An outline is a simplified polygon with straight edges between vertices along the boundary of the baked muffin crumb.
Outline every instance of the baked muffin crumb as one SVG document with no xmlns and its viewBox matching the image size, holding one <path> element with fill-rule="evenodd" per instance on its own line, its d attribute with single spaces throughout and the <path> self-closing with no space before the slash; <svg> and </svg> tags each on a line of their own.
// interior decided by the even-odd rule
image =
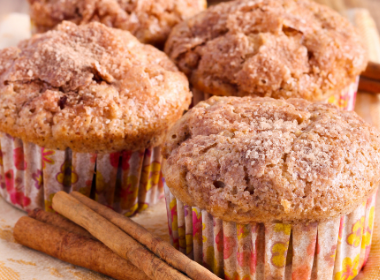
<svg viewBox="0 0 380 280">
<path fill-rule="evenodd" d="M 142 43 L 150 43 L 156 45 L 163 45 L 167 38 L 172 27 L 184 19 L 188 18 L 205 9 L 207 4 L 206 0 L 120 0 L 28 0 L 30 7 L 30 13 L 33 24 L 37 32 L 45 32 L 54 28 L 63 21 L 71 21 L 77 24 L 86 24 L 93 21 L 102 23 L 108 26 L 129 31 L 137 37 Z"/>
<path fill-rule="evenodd" d="M 375 191 L 380 179 L 380 142 L 379 133 L 367 124 L 353 112 L 340 111 L 335 105 L 312 103 L 299 99 L 277 100 L 271 98 L 231 97 L 213 97 L 191 109 L 169 132 L 165 146 L 164 156 L 167 160 L 164 166 L 164 174 L 168 185 L 174 195 L 185 204 L 205 209 L 214 216 L 239 223 L 280 221 L 285 222 L 307 222 L 318 221 L 350 213 L 361 203 Z"/>
<path fill-rule="evenodd" d="M 63 150 L 69 148 L 76 152 L 109 152 L 125 150 L 137 150 L 160 145 L 168 129 L 182 114 L 189 107 L 191 96 L 186 77 L 181 73 L 165 54 L 151 46 L 142 44 L 129 32 L 110 28 L 98 23 L 80 26 L 65 21 L 56 30 L 35 36 L 20 43 L 18 47 L 0 50 L 0 131 L 47 148 Z"/>
<path fill-rule="evenodd" d="M 312 101 L 324 100 L 333 95 L 338 95 L 351 84 L 365 67 L 367 62 L 367 57 L 362 41 L 356 31 L 346 19 L 331 9 L 308 0 L 238 0 L 219 4 L 211 7 L 205 11 L 177 25 L 172 31 L 166 44 L 165 51 L 183 72 L 187 74 L 193 87 L 208 94 L 228 96 L 241 96 L 252 95 L 279 98 L 299 97 Z"/>
</svg>

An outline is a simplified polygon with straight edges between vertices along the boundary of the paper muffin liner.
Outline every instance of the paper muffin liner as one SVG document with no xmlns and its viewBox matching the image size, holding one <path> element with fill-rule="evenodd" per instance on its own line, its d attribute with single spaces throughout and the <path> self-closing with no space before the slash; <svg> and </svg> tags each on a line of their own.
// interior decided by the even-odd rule
<svg viewBox="0 0 380 280">
<path fill-rule="evenodd" d="M 207 212 L 196 207 L 187 206 L 173 196 L 167 186 L 165 186 L 165 193 L 168 217 L 169 231 L 173 246 L 191 258 L 214 272 L 218 276 L 227 280 L 259 280 L 268 279 L 305 280 L 309 279 L 318 280 L 334 279 L 339 280 L 351 280 L 357 275 L 368 259 L 374 225 L 374 218 L 376 193 L 363 203 L 353 212 L 345 216 L 318 223 L 300 224 L 267 223 L 263 224 L 254 223 L 241 225 L 233 222 L 226 222 L 214 217 Z"/>
<path fill-rule="evenodd" d="M 163 180 L 161 170 L 161 152 L 159 147 L 138 151 L 124 151 L 116 153 L 104 154 L 76 153 L 69 149 L 63 151 L 46 149 L 10 136 L 0 133 L 0 195 L 9 202 L 20 209 L 27 211 L 39 208 L 52 212 L 52 197 L 59 191 L 69 192 L 76 191 L 88 196 L 120 213 L 130 216 L 145 209 L 150 205 L 154 204 L 163 196 Z"/>
<path fill-rule="evenodd" d="M 332 96 L 325 102 L 333 104 L 344 110 L 351 111 L 353 111 L 355 107 L 356 97 L 358 88 L 359 80 L 359 76 L 354 80 L 356 81 L 352 83 L 346 88 L 345 88 L 339 96 Z M 196 89 L 192 88 L 193 94 L 193 103 L 192 101 L 193 106 L 202 101 L 206 100 L 212 96 L 211 94 L 205 93 Z"/>
</svg>

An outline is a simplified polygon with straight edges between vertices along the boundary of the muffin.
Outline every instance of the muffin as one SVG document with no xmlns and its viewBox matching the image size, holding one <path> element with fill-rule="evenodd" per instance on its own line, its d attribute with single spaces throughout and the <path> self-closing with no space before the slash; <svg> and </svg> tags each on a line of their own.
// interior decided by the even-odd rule
<svg viewBox="0 0 380 280">
<path fill-rule="evenodd" d="M 141 44 L 130 32 L 109 28 L 99 23 L 78 26 L 70 22 L 63 22 L 56 30 L 34 36 L 22 42 L 16 47 L 0 50 L 0 176 L 0 193 L 7 201 L 24 210 L 31 210 L 37 207 L 51 210 L 52 196 L 59 191 L 79 191 L 120 212 L 129 215 L 145 208 L 163 194 L 163 186 L 160 182 L 161 162 L 160 147 L 168 130 L 189 106 L 191 99 L 187 78 L 180 72 L 164 53 L 149 45 Z"/>
<path fill-rule="evenodd" d="M 369 253 L 374 219 L 374 208 L 377 188 L 380 178 L 380 134 L 367 124 L 353 112 L 344 111 L 332 104 L 314 103 L 301 99 L 280 100 L 264 97 L 216 97 L 201 102 L 184 115 L 168 133 L 164 149 L 165 162 L 163 169 L 167 185 L 166 194 L 170 232 L 174 246 L 225 279 L 342 279 L 343 275 L 350 275 L 352 280 L 366 261 Z"/>
<path fill-rule="evenodd" d="M 195 93 L 200 94 L 226 96 L 247 96 L 251 95 L 276 98 L 303 98 L 310 101 L 329 101 L 349 110 L 353 110 L 357 85 L 357 77 L 366 66 L 367 58 L 364 46 L 354 27 L 343 17 L 329 8 L 307 0 L 237 0 L 216 5 L 197 15 L 179 24 L 172 30 L 165 47 L 165 51 L 176 64 L 188 77 Z"/>
<path fill-rule="evenodd" d="M 129 31 L 138 38 L 141 42 L 153 44 L 157 46 L 163 46 L 167 38 L 172 27 L 181 21 L 202 11 L 206 8 L 207 4 L 206 0 L 138 0 L 134 1 L 112 0 L 29 0 L 30 8 L 30 14 L 33 25 L 36 32 L 45 32 L 54 28 L 63 21 L 71 21 L 77 24 L 85 24 L 95 21 L 100 22 L 108 26 Z"/>
</svg>

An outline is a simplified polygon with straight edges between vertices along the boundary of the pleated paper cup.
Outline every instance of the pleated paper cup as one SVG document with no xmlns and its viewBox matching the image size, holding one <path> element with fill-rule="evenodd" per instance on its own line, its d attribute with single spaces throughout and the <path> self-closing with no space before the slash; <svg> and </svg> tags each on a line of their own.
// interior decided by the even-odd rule
<svg viewBox="0 0 380 280">
<path fill-rule="evenodd" d="M 43 148 L 10 136 L 6 134 L 0 134 L 0 195 L 10 203 L 23 210 L 27 211 L 39 208 L 52 211 L 52 199 L 55 193 L 62 191 L 69 192 L 76 191 L 93 198 L 100 203 L 109 207 L 120 213 L 130 216 L 145 209 L 150 205 L 155 204 L 163 195 L 163 180 L 161 172 L 161 152 L 159 147 L 138 151 L 124 151 L 116 153 L 104 154 L 76 153 L 69 149 L 62 151 Z"/>
<path fill-rule="evenodd" d="M 357 91 L 358 91 L 359 77 L 357 77 L 354 83 L 351 84 L 342 91 L 340 95 L 336 96 L 331 96 L 326 102 L 337 106 L 343 110 L 352 111 L 354 110 L 355 106 Z M 212 95 L 198 90 L 193 88 L 192 90 L 193 92 L 193 103 L 192 101 L 193 106 L 194 106 L 200 102 L 209 99 Z"/>
<path fill-rule="evenodd" d="M 317 223 L 299 224 L 265 223 L 240 224 L 224 221 L 211 215 L 207 211 L 185 205 L 171 194 L 170 190 L 165 185 L 165 194 L 167 207 L 169 230 L 173 246 L 194 260 L 208 268 L 220 277 L 229 280 L 259 280 L 270 279 L 303 280 L 311 279 L 316 280 L 340 279 L 351 280 L 356 276 L 368 259 L 374 226 L 374 217 L 376 193 L 363 203 L 353 212 L 345 216 Z"/>
</svg>

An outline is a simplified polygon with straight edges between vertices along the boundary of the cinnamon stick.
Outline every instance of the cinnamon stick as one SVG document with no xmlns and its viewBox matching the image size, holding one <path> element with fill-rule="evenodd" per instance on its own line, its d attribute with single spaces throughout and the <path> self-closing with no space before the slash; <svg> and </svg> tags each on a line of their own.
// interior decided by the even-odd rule
<svg viewBox="0 0 380 280">
<path fill-rule="evenodd" d="M 60 215 L 56 213 L 46 212 L 40 209 L 35 209 L 29 212 L 28 211 L 28 216 L 39 221 L 46 223 L 76 234 L 89 238 L 93 239 L 93 236 L 84 229 L 83 228 L 68 220 Z"/>
<path fill-rule="evenodd" d="M 128 260 L 138 268 L 142 270 L 150 279 L 167 280 L 186 280 L 190 279 L 158 258 L 139 243 L 116 226 L 84 205 L 72 196 L 62 191 L 60 191 L 53 196 L 53 209 L 67 218 L 84 228 L 100 241 L 117 254 L 123 258 Z"/>
<path fill-rule="evenodd" d="M 72 264 L 93 270 L 112 277 L 119 280 L 144 280 L 148 278 L 144 273 L 129 262 L 118 256 L 100 242 L 65 230 L 25 216 L 19 219 L 14 228 L 14 237 L 17 242 L 25 246 L 47 254 L 51 256 Z"/>
<path fill-rule="evenodd" d="M 361 76 L 359 82 L 359 91 L 361 91 L 371 93 L 376 93 L 376 94 L 380 93 L 380 80 L 375 80 L 371 79 Z"/>
<path fill-rule="evenodd" d="M 369 79 L 379 80 L 380 82 L 380 64 L 370 61 L 367 66 L 366 70 L 361 74 L 362 77 L 371 78 Z"/>
<path fill-rule="evenodd" d="M 220 278 L 196 262 L 192 260 L 182 253 L 177 250 L 168 243 L 152 234 L 143 227 L 126 217 L 92 200 L 78 192 L 72 192 L 70 195 L 112 223 L 120 228 L 142 244 L 166 262 L 175 268 L 183 272 L 191 278 L 193 279 L 212 280 L 220 280 Z"/>
</svg>

